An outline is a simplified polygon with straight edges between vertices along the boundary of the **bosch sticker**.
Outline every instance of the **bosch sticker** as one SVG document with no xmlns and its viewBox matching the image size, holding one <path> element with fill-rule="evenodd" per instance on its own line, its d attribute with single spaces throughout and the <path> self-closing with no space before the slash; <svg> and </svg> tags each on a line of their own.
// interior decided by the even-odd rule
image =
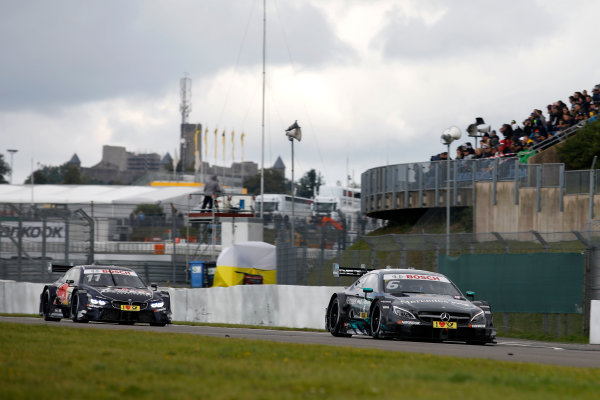
<svg viewBox="0 0 600 400">
<path fill-rule="evenodd" d="M 398 279 L 405 280 L 412 280 L 431 281 L 444 282 L 449 283 L 448 279 L 442 276 L 438 276 L 422 274 L 384 274 L 383 280 L 394 280 Z"/>
<path fill-rule="evenodd" d="M 94 269 L 86 269 L 84 270 L 84 274 L 111 274 L 120 275 L 137 276 L 137 274 L 133 271 L 114 269 L 102 269 L 96 268 Z"/>
</svg>

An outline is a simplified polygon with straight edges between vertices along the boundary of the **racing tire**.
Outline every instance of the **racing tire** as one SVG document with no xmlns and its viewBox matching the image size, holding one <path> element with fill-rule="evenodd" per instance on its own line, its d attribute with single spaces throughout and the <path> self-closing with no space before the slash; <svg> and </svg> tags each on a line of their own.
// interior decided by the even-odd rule
<svg viewBox="0 0 600 400">
<path fill-rule="evenodd" d="M 58 322 L 62 319 L 61 318 L 51 317 L 50 314 L 50 295 L 49 291 L 45 291 L 43 296 L 42 304 L 42 308 L 43 318 L 45 321 Z"/>
<path fill-rule="evenodd" d="M 377 302 L 372 309 L 370 321 L 371 335 L 373 338 L 378 339 L 383 338 L 381 327 L 381 307 Z"/>
<path fill-rule="evenodd" d="M 330 333 L 335 337 L 351 337 L 351 334 L 341 332 L 342 327 L 342 323 L 340 302 L 339 298 L 335 297 L 331 302 L 327 311 L 327 328 Z"/>
<path fill-rule="evenodd" d="M 74 292 L 71 298 L 71 318 L 73 322 L 78 323 L 86 323 L 89 321 L 86 319 L 79 319 L 77 316 L 79 309 L 79 305 L 80 303 L 79 298 L 79 294 L 78 292 Z"/>
<path fill-rule="evenodd" d="M 167 324 L 165 323 L 150 323 L 150 326 L 164 327 Z"/>
</svg>

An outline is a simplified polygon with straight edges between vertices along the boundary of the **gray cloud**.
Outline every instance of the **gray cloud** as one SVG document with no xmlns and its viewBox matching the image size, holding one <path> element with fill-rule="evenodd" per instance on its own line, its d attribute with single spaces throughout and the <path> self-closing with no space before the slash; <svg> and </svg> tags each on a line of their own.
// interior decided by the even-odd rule
<svg viewBox="0 0 600 400">
<path fill-rule="evenodd" d="M 508 61 L 502 58 L 509 49 L 525 48 L 542 42 L 547 34 L 555 30 L 558 16 L 550 14 L 534 0 L 525 0 L 512 3 L 508 7 L 505 2 L 489 0 L 478 1 L 460 0 L 447 1 L 437 0 L 418 4 L 429 9 L 429 14 L 447 10 L 440 20 L 430 25 L 426 24 L 423 19 L 409 18 L 396 6 L 389 14 L 386 25 L 372 42 L 372 46 L 381 49 L 385 57 L 405 59 L 432 60 L 448 57 L 461 57 L 483 52 L 492 52 L 499 55 L 499 62 Z"/>
<path fill-rule="evenodd" d="M 193 76 L 209 76 L 226 65 L 250 66 L 262 63 L 262 8 L 260 2 L 212 0 L 199 2 L 189 1 L 106 1 L 90 2 L 68 1 L 35 1 L 3 3 L 0 19 L 0 47 L 6 52 L 0 67 L 0 108 L 6 110 L 57 106 L 122 96 L 141 95 L 158 95 L 171 88 L 174 81 L 187 71 Z M 307 4 L 295 5 L 286 3 L 270 10 L 268 59 L 270 63 L 288 63 L 291 59 L 299 65 L 319 65 L 336 56 L 342 57 L 350 52 L 333 34 L 321 14 Z M 285 24 L 286 39 L 280 25 Z"/>
</svg>

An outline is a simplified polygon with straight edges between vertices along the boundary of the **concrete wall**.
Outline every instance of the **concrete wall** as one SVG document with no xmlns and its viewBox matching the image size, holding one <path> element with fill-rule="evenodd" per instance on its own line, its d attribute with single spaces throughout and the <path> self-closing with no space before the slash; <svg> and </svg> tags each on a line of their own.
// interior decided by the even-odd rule
<svg viewBox="0 0 600 400">
<path fill-rule="evenodd" d="M 325 321 L 325 310 L 332 294 L 343 289 L 339 287 L 293 286 L 284 285 L 251 285 L 245 286 L 188 289 L 184 288 L 170 288 L 173 316 L 173 321 L 239 324 L 303 328 L 324 329 Z M 10 313 L 37 314 L 39 310 L 39 297 L 45 284 L 0 280 L 0 313 Z M 590 344 L 600 344 L 600 300 L 592 300 L 590 316 Z"/>
<path fill-rule="evenodd" d="M 590 344 L 600 344 L 600 300 L 591 300 L 590 323 Z"/>
<path fill-rule="evenodd" d="M 240 324 L 305 328 L 324 329 L 325 310 L 331 295 L 343 288 L 333 287 L 271 285 L 250 285 L 244 286 L 205 288 L 170 288 L 173 317 L 175 321 Z M 14 313 L 37 314 L 39 310 L 39 298 L 45 284 L 8 281 L 0 281 L 0 313 Z"/>
<path fill-rule="evenodd" d="M 496 198 L 497 204 L 493 206 L 493 187 L 491 182 L 477 182 L 476 193 L 474 231 L 478 233 L 497 232 L 525 232 L 533 230 L 541 232 L 568 232 L 574 230 L 579 231 L 588 230 L 589 200 L 589 195 L 573 195 L 563 196 L 563 211 L 560 211 L 559 199 L 560 193 L 558 188 L 541 188 L 541 211 L 537 212 L 537 205 L 536 188 L 520 188 L 518 194 L 518 204 L 514 204 L 514 182 L 498 182 Z M 600 214 L 600 196 L 595 196 L 594 203 L 596 214 Z"/>
</svg>

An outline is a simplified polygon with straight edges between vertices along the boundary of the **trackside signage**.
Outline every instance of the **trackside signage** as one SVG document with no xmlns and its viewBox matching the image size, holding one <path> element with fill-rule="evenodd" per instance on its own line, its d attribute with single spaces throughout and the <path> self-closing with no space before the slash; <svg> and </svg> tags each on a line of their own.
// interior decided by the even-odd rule
<svg viewBox="0 0 600 400">
<path fill-rule="evenodd" d="M 23 222 L 20 229 L 17 222 L 3 222 L 0 226 L 0 238 L 3 240 L 11 238 L 17 241 L 20 235 L 24 241 L 37 241 L 41 242 L 45 236 L 47 242 L 64 242 L 65 236 L 64 224 L 56 223 L 46 223 L 45 228 L 42 222 Z"/>
</svg>

